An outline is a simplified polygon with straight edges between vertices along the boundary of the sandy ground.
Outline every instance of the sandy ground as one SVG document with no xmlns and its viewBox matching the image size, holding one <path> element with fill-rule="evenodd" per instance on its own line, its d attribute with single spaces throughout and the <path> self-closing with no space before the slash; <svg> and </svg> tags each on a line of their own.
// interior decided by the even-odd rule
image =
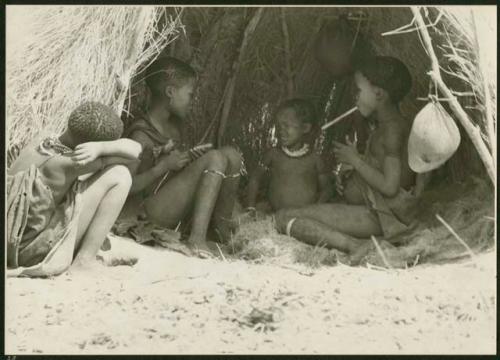
<svg viewBox="0 0 500 360">
<path fill-rule="evenodd" d="M 135 266 L 106 267 L 85 275 L 64 275 L 50 279 L 6 278 L 6 315 L 5 348 L 7 354 L 167 354 L 234 353 L 257 354 L 267 353 L 398 354 L 416 353 L 435 354 L 449 353 L 460 354 L 496 353 L 496 260 L 493 252 L 478 256 L 475 261 L 435 266 L 418 266 L 412 269 L 391 271 L 351 267 L 343 265 L 313 269 L 291 265 L 254 264 L 243 261 L 223 261 L 189 258 L 174 252 L 157 250 L 115 238 L 112 250 L 105 255 L 113 258 L 132 253 L 140 258 Z"/>
</svg>

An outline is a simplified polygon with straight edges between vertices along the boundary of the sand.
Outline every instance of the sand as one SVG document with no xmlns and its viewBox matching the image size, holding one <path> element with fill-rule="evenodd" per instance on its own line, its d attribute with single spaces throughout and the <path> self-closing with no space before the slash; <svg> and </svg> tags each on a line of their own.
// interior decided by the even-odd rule
<svg viewBox="0 0 500 360">
<path fill-rule="evenodd" d="M 229 353 L 250 354 L 290 353 L 299 354 L 475 354 L 496 353 L 496 260 L 494 252 L 478 255 L 475 260 L 443 265 L 424 265 L 404 270 L 386 270 L 342 265 L 311 268 L 295 264 L 259 264 L 238 260 L 221 261 L 190 258 L 178 253 L 138 245 L 121 238 L 113 238 L 112 250 L 102 254 L 108 263 L 115 258 L 137 256 L 138 262 L 133 266 L 102 267 L 85 274 L 66 274 L 49 279 L 6 278 L 6 307 L 5 344 L 6 354 L 221 354 Z"/>
</svg>

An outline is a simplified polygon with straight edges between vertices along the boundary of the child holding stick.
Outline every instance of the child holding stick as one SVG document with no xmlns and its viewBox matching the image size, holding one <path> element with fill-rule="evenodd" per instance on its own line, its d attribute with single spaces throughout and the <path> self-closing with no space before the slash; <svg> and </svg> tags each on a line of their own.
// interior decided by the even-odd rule
<svg viewBox="0 0 500 360">
<path fill-rule="evenodd" d="M 323 204 L 295 210 L 284 210 L 277 213 L 276 218 L 279 229 L 303 241 L 316 245 L 320 243 L 349 253 L 353 263 L 357 263 L 370 246 L 369 237 L 382 235 L 388 239 L 408 229 L 412 221 L 411 207 L 414 203 L 414 198 L 409 192 L 414 184 L 414 174 L 409 168 L 407 158 L 407 142 L 411 123 L 402 117 L 398 104 L 411 89 L 411 76 L 406 66 L 400 61 L 392 57 L 378 56 L 356 64 L 355 81 L 358 92 L 356 104 L 359 111 L 365 117 L 374 116 L 378 125 L 369 139 L 364 156 L 359 154 L 355 145 L 348 141 L 347 144 L 335 143 L 335 154 L 338 160 L 353 167 L 354 175 L 345 186 L 344 196 L 348 204 Z"/>
<path fill-rule="evenodd" d="M 151 91 L 152 99 L 148 112 L 128 129 L 127 136 L 141 143 L 146 150 L 141 163 L 130 167 L 133 174 L 133 183 L 131 192 L 138 195 L 148 221 L 160 227 L 175 229 L 180 222 L 185 223 L 191 221 L 191 229 L 187 242 L 193 253 L 201 258 L 213 257 L 212 252 L 206 240 L 207 232 L 211 221 L 223 241 L 227 241 L 232 229 L 231 218 L 243 163 L 240 153 L 231 147 L 208 151 L 193 157 L 192 152 L 182 151 L 177 147 L 181 140 L 182 122 L 188 113 L 197 75 L 191 66 L 177 59 L 167 57 L 159 60 L 150 67 L 146 79 L 147 84 Z M 154 149 L 163 147 L 172 140 L 177 146 L 168 152 L 160 151 L 158 157 L 154 157 Z"/>
</svg>

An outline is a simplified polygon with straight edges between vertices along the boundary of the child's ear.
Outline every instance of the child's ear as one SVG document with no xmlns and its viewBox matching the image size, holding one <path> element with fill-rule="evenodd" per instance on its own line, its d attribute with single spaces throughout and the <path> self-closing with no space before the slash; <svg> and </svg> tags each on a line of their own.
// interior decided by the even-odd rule
<svg viewBox="0 0 500 360">
<path fill-rule="evenodd" d="M 375 93 L 376 99 L 380 101 L 381 100 L 385 99 L 385 98 L 387 95 L 386 91 L 383 89 L 379 87 L 375 87 Z"/>
<path fill-rule="evenodd" d="M 171 98 L 173 94 L 174 90 L 174 87 L 169 85 L 165 87 L 165 95 L 169 98 Z"/>
<path fill-rule="evenodd" d="M 303 124 L 303 128 L 305 133 L 309 133 L 310 132 L 312 128 L 312 124 L 308 123 L 304 123 L 306 124 Z"/>
</svg>

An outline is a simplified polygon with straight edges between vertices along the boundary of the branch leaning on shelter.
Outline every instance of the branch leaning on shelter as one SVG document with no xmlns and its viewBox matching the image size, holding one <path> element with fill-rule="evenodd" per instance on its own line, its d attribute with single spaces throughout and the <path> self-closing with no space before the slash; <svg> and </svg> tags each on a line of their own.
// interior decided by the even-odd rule
<svg viewBox="0 0 500 360">
<path fill-rule="evenodd" d="M 420 13 L 420 7 L 412 7 L 411 9 L 414 15 L 414 19 L 417 25 L 417 29 L 421 35 L 424 47 L 431 60 L 431 70 L 427 73 L 436 84 L 447 100 L 451 109 L 466 131 L 475 147 L 480 157 L 493 184 L 496 184 L 496 168 L 492 155 L 483 140 L 479 126 L 475 125 L 455 96 L 452 91 L 443 80 L 440 70 L 440 64 L 433 47 L 432 41 L 425 23 Z M 486 122 L 490 122 L 492 119 L 485 119 Z M 488 94 L 483 95 L 488 97 Z"/>
<path fill-rule="evenodd" d="M 460 9 L 454 9 L 454 15 L 449 8 L 440 8 L 437 18 L 427 25 L 421 14 L 421 7 L 413 6 L 411 10 L 414 16 L 411 23 L 394 30 L 382 33 L 382 36 L 402 34 L 417 31 L 422 45 L 431 61 L 431 69 L 427 74 L 444 96 L 440 101 L 447 101 L 455 117 L 464 128 L 472 142 L 487 172 L 492 183 L 496 184 L 496 163 L 495 159 L 496 149 L 495 128 L 496 119 L 492 110 L 492 106 L 494 95 L 490 91 L 490 82 L 495 80 L 486 76 L 485 59 L 480 57 L 481 52 L 484 58 L 485 51 L 480 47 L 477 27 L 476 14 L 479 10 L 471 8 L 469 14 L 470 19 L 469 30 L 466 29 L 466 25 L 456 17 Z M 465 50 L 459 49 L 466 54 L 473 55 L 473 61 L 459 54 L 450 38 L 448 30 L 444 30 L 448 40 L 448 47 L 452 53 L 453 63 L 457 65 L 458 70 L 448 71 L 442 67 L 434 49 L 432 40 L 429 30 L 437 26 L 442 19 L 450 20 L 453 31 L 459 33 L 461 38 L 465 38 L 470 49 Z M 474 123 L 471 118 L 457 98 L 460 95 L 469 95 L 459 93 L 450 88 L 443 79 L 441 71 L 460 79 L 473 88 L 473 92 L 469 93 L 478 98 L 482 106 L 481 110 L 485 131 L 483 132 L 480 126 Z M 429 10 L 423 6 L 427 19 Z M 490 35 L 483 34 L 483 37 L 494 36 L 493 31 Z M 489 149 L 486 145 L 484 139 L 488 139 Z"/>
</svg>

